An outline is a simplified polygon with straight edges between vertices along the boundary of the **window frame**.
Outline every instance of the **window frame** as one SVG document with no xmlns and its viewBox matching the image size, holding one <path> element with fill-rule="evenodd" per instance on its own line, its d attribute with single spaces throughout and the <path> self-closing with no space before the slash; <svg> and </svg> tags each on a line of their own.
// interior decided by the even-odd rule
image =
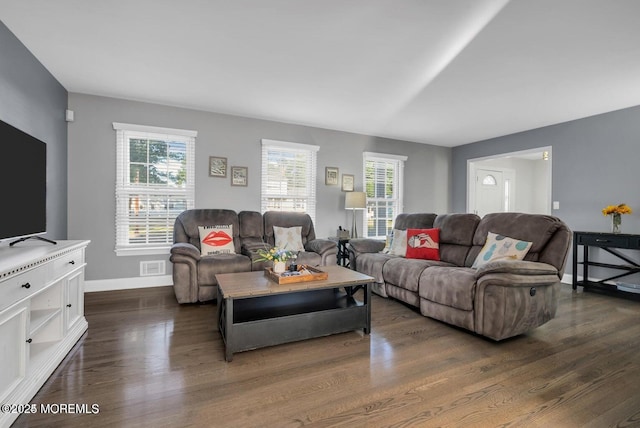
<svg viewBox="0 0 640 428">
<path fill-rule="evenodd" d="M 367 194 L 367 207 L 363 212 L 363 235 L 368 238 L 375 239 L 385 239 L 387 235 L 391 232 L 397 215 L 404 212 L 404 203 L 403 199 L 404 193 L 404 165 L 408 157 L 406 156 L 390 154 L 369 152 L 363 152 L 363 181 L 364 191 L 367 192 L 367 162 L 371 161 L 376 162 L 391 163 L 394 167 L 393 187 L 395 194 L 390 198 L 372 198 Z M 369 212 L 375 212 L 374 205 L 382 202 L 387 203 L 392 202 L 392 213 L 391 218 L 383 217 L 390 222 L 390 226 L 387 226 L 385 235 L 369 235 L 369 219 L 374 218 Z"/>
<path fill-rule="evenodd" d="M 168 213 L 165 222 L 171 230 L 167 232 L 166 242 L 144 243 L 129 243 L 129 231 L 131 223 L 129 212 L 129 199 L 131 194 L 137 194 L 149 196 L 182 197 L 186 200 L 186 209 L 191 209 L 195 207 L 195 141 L 198 131 L 141 125 L 114 122 L 113 127 L 116 132 L 116 178 L 115 250 L 117 256 L 135 256 L 144 255 L 167 254 L 173 242 L 173 229 L 175 218 Z M 132 138 L 170 142 L 180 142 L 186 144 L 186 179 L 184 187 L 171 189 L 167 186 L 135 185 L 130 182 L 130 154 L 129 145 Z M 151 222 L 146 218 L 145 227 L 150 228 Z"/>
<path fill-rule="evenodd" d="M 262 167 L 261 176 L 261 211 L 263 214 L 267 211 L 288 211 L 307 212 L 315 225 L 317 198 L 317 153 L 321 147 L 315 145 L 305 144 L 273 140 L 265 139 L 261 140 L 262 148 L 261 163 Z M 306 176 L 306 192 L 302 195 L 282 194 L 278 195 L 268 192 L 275 187 L 270 185 L 268 165 L 270 160 L 278 151 L 290 154 L 298 154 L 302 153 L 309 157 L 306 161 L 309 166 Z M 286 210 L 274 208 L 268 201 L 278 198 L 284 200 L 284 199 L 305 200 L 306 210 L 286 209 Z"/>
</svg>

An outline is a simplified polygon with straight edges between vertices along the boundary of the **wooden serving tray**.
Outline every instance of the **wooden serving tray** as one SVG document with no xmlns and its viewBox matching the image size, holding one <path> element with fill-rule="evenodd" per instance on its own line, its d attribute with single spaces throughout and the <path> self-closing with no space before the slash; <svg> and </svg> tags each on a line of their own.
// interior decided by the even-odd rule
<svg viewBox="0 0 640 428">
<path fill-rule="evenodd" d="M 313 267 L 307 266 L 306 269 L 311 273 L 305 275 L 287 276 L 283 276 L 280 274 L 274 273 L 272 267 L 267 267 L 264 271 L 266 276 L 271 280 L 279 284 L 288 284 L 292 283 L 314 281 L 319 280 L 323 280 L 328 278 L 328 273 Z"/>
</svg>

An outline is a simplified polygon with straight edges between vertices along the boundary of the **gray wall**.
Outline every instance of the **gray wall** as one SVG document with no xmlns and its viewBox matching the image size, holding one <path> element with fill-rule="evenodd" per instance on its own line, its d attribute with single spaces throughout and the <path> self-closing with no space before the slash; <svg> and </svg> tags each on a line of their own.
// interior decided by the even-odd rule
<svg viewBox="0 0 640 428">
<path fill-rule="evenodd" d="M 115 238 L 114 226 L 115 200 L 115 133 L 111 123 L 118 122 L 194 130 L 198 131 L 196 146 L 196 207 L 227 208 L 235 210 L 260 210 L 261 139 L 269 139 L 319 145 L 318 164 L 316 234 L 320 237 L 333 236 L 338 225 L 351 226 L 351 216 L 344 208 L 344 195 L 339 186 L 324 186 L 324 171 L 326 166 L 338 167 L 341 173 L 354 174 L 356 178 L 355 189 L 362 190 L 362 151 L 369 151 L 405 155 L 409 157 L 405 167 L 405 212 L 448 212 L 450 205 L 451 149 L 330 130 L 240 117 L 82 94 L 70 93 L 69 108 L 75 112 L 75 121 L 69 124 L 69 238 L 91 239 L 92 243 L 87 252 L 87 280 L 135 277 L 139 275 L 139 261 L 165 259 L 169 256 L 119 257 L 114 254 Z M 211 155 L 227 157 L 230 165 L 249 167 L 248 187 L 231 187 L 228 179 L 208 177 L 208 159 Z M 360 222 L 357 229 L 363 230 Z"/>
<path fill-rule="evenodd" d="M 4 24 L 0 21 L 0 119 L 47 143 L 47 228 L 48 232 L 46 236 L 53 239 L 67 239 L 67 125 L 65 119 L 65 110 L 67 106 L 67 91 L 42 65 L 10 31 Z M 15 183 L 3 183 L 3 185 L 15 185 Z"/>
<path fill-rule="evenodd" d="M 610 232 L 610 218 L 602 215 L 601 211 L 606 205 L 627 203 L 635 210 L 634 214 L 622 216 L 622 231 L 628 233 L 640 233 L 640 187 L 640 170 L 637 165 L 640 158 L 640 106 L 626 109 L 520 133 L 452 148 L 452 209 L 463 213 L 466 209 L 466 176 L 467 160 L 480 157 L 552 145 L 552 200 L 560 202 L 560 208 L 552 213 L 565 221 L 572 230 Z"/>
</svg>

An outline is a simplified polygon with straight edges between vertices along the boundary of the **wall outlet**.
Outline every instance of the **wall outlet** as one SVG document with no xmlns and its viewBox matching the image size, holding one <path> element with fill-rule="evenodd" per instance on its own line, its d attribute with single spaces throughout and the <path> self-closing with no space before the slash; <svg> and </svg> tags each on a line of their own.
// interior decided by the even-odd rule
<svg viewBox="0 0 640 428">
<path fill-rule="evenodd" d="M 558 210 L 560 209 L 560 205 L 559 201 L 553 201 L 553 208 L 554 210 Z"/>
</svg>

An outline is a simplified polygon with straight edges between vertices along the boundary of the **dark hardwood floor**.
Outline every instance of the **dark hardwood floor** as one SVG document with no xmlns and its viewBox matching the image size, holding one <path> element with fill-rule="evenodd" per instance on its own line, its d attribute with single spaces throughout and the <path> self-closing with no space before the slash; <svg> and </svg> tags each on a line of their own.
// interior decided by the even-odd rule
<svg viewBox="0 0 640 428">
<path fill-rule="evenodd" d="M 99 414 L 49 414 L 21 415 L 14 427 L 62 426 L 67 427 L 135 426 L 172 427 L 294 427 L 298 426 L 391 427 L 474 427 L 522 426 L 531 427 L 640 427 L 640 302 L 591 293 L 574 292 L 564 284 L 557 318 L 525 335 L 497 343 L 430 319 L 395 301 L 373 297 L 372 334 L 348 333 L 236 354 L 232 363 L 225 363 L 222 343 L 214 323 L 215 305 L 177 305 L 170 287 L 86 294 L 85 309 L 90 329 L 34 398 L 33 403 L 99 404 Z"/>
</svg>

